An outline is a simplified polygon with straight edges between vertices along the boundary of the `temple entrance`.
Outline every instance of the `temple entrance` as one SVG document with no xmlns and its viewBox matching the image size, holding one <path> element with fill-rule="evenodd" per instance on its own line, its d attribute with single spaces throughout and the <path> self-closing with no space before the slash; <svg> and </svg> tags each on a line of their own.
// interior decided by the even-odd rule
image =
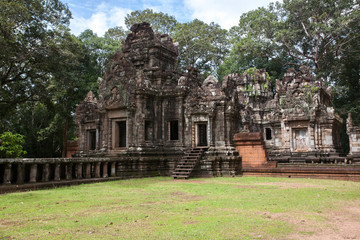
<svg viewBox="0 0 360 240">
<path fill-rule="evenodd" d="M 120 121 L 116 122 L 116 133 L 115 146 L 120 148 L 125 147 L 126 147 L 127 136 L 126 131 L 126 121 Z"/>
<path fill-rule="evenodd" d="M 96 130 L 89 130 L 88 134 L 89 138 L 89 150 L 95 150 L 96 148 Z"/>
<path fill-rule="evenodd" d="M 207 124 L 198 124 L 198 144 L 196 145 L 201 146 L 205 146 L 209 145 L 207 143 Z"/>
<path fill-rule="evenodd" d="M 307 133 L 307 129 L 295 129 L 294 132 L 294 136 L 293 140 L 294 148 L 295 151 L 306 151 L 308 150 L 308 146 L 306 137 Z"/>
</svg>

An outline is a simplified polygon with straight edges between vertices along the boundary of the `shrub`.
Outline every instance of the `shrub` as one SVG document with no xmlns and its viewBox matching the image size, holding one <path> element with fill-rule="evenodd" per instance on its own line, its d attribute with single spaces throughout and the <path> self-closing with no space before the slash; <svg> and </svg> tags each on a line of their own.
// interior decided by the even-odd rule
<svg viewBox="0 0 360 240">
<path fill-rule="evenodd" d="M 14 134 L 10 132 L 5 132 L 0 135 L 0 157 L 3 158 L 15 158 L 20 157 L 24 154 L 26 154 L 26 151 L 24 151 L 22 145 L 25 143 L 24 136 L 20 134 Z"/>
</svg>

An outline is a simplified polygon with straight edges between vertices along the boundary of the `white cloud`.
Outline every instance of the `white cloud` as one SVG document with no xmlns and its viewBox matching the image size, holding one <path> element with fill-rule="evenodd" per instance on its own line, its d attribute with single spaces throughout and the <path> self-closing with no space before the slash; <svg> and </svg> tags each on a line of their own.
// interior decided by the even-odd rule
<svg viewBox="0 0 360 240">
<path fill-rule="evenodd" d="M 96 8 L 93 14 L 89 18 L 79 17 L 74 15 L 70 23 L 70 27 L 72 31 L 76 35 L 78 35 L 86 29 L 90 29 L 94 31 L 98 36 L 102 36 L 108 29 L 112 27 L 119 26 L 125 28 L 124 17 L 133 10 L 129 9 L 110 6 L 105 3 L 100 3 Z"/>
<path fill-rule="evenodd" d="M 207 23 L 213 22 L 217 23 L 224 28 L 228 29 L 238 24 L 240 15 L 246 12 L 257 9 L 257 8 L 262 6 L 266 6 L 273 1 L 269 0 L 207 0 L 184 0 L 184 3 L 187 8 L 192 11 L 192 18 L 196 18 L 201 20 Z"/>
</svg>

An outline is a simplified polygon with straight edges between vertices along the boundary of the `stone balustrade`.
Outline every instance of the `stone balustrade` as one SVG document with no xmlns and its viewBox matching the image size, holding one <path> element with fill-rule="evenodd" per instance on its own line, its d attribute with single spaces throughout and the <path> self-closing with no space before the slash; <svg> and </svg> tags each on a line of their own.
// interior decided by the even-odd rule
<svg viewBox="0 0 360 240">
<path fill-rule="evenodd" d="M 0 177 L 0 184 L 18 184 L 31 183 L 55 181 L 79 179 L 102 178 L 115 177 L 121 175 L 115 168 L 122 169 L 116 165 L 119 164 L 115 159 L 105 158 L 33 158 L 31 159 L 0 159 Z"/>
</svg>

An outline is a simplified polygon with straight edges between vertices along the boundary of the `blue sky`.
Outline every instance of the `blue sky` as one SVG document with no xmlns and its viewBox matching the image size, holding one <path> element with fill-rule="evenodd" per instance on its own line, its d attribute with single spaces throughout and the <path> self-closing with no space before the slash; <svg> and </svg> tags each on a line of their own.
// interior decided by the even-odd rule
<svg viewBox="0 0 360 240">
<path fill-rule="evenodd" d="M 262 6 L 266 6 L 273 0 L 104 0 L 61 0 L 68 5 L 73 15 L 70 25 L 71 30 L 76 36 L 86 29 L 91 29 L 101 37 L 110 27 L 121 26 L 125 29 L 124 20 L 125 16 L 129 13 L 136 10 L 143 10 L 147 8 L 153 9 L 156 12 L 163 12 L 173 16 L 180 22 L 187 22 L 197 18 L 207 23 L 214 22 L 219 24 L 224 28 L 228 29 L 238 23 L 241 14 Z"/>
</svg>

